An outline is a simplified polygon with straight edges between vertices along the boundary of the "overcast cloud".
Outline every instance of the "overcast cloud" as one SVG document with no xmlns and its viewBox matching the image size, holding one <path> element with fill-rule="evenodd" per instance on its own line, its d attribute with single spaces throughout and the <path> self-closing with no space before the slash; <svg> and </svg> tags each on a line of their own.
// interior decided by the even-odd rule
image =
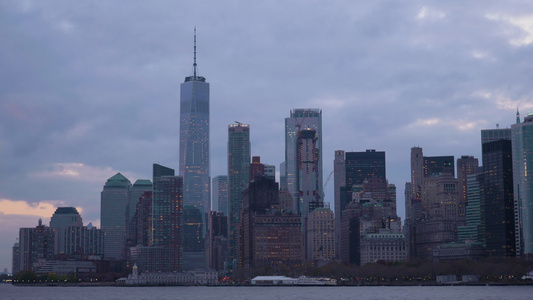
<svg viewBox="0 0 533 300">
<path fill-rule="evenodd" d="M 179 89 L 184 77 L 192 74 L 192 52 L 193 28 L 197 27 L 199 73 L 211 83 L 211 173 L 212 177 L 226 173 L 227 125 L 236 121 L 251 124 L 252 154 L 261 156 L 262 162 L 278 166 L 284 159 L 284 121 L 292 108 L 319 108 L 323 109 L 324 181 L 332 170 L 334 150 L 361 151 L 369 148 L 386 152 L 389 183 L 396 184 L 399 215 L 404 215 L 404 185 L 409 179 L 410 147 L 421 146 L 425 155 L 473 155 L 481 159 L 480 129 L 511 126 L 518 106 L 522 115 L 533 111 L 533 2 L 524 1 L 253 1 L 35 1 L 0 1 L 0 229 L 0 270 L 11 269 L 11 248 L 18 236 L 18 227 L 34 227 L 41 216 L 46 225 L 57 206 L 73 206 L 81 209 L 84 222 L 99 225 L 100 193 L 107 178 L 120 171 L 133 182 L 140 178 L 150 179 L 152 162 L 178 169 Z M 326 201 L 333 202 L 332 181 L 326 187 Z"/>
</svg>

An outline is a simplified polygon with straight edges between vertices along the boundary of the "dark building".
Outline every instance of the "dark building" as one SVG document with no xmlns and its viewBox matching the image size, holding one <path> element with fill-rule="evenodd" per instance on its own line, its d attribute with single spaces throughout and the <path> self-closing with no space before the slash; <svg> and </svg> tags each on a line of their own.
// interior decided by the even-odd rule
<svg viewBox="0 0 533 300">
<path fill-rule="evenodd" d="M 224 271 L 225 262 L 227 259 L 228 244 L 227 233 L 227 217 L 222 212 L 210 211 L 208 220 L 209 227 L 207 233 L 206 250 L 208 253 L 208 267 L 209 267 L 217 271 Z"/>
<path fill-rule="evenodd" d="M 424 176 L 429 176 L 443 174 L 448 173 L 446 174 L 451 174 L 455 177 L 454 160 L 454 156 L 424 156 Z"/>
<path fill-rule="evenodd" d="M 459 225 L 466 225 L 466 209 L 468 197 L 468 193 L 467 176 L 469 175 L 478 173 L 479 166 L 478 159 L 471 156 L 464 155 L 457 159 L 457 175 L 459 194 L 458 192 L 459 216 Z"/>
<path fill-rule="evenodd" d="M 202 226 L 202 217 L 201 213 L 199 209 L 193 206 L 184 206 L 183 211 L 183 225 L 182 229 L 183 247 L 184 252 L 200 252 L 204 251 L 204 241 L 201 235 L 203 229 Z"/>
<path fill-rule="evenodd" d="M 485 222 L 487 255 L 499 257 L 512 257 L 516 256 L 514 203 L 513 184 L 512 155 L 512 146 L 510 140 L 498 140 L 482 144 L 484 179 L 484 200 Z"/>
<path fill-rule="evenodd" d="M 385 151 L 367 150 L 364 152 L 346 152 L 345 163 L 346 169 L 345 173 L 346 181 L 346 188 L 349 194 L 353 185 L 359 184 L 363 184 L 364 181 L 369 179 L 376 178 L 382 181 L 386 181 Z"/>
<path fill-rule="evenodd" d="M 340 244 L 340 256 L 341 262 L 360 265 L 360 237 L 361 239 L 360 230 L 361 203 L 351 202 L 347 206 L 342 213 L 341 226 L 341 231 L 340 235 L 342 240 Z"/>
<path fill-rule="evenodd" d="M 164 174 L 172 174 L 175 170 L 154 164 L 154 171 L 153 212 L 153 246 L 162 247 L 168 252 L 168 260 L 163 271 L 182 271 L 182 234 L 181 230 L 183 225 L 183 181 L 182 177 L 176 176 L 164 176 Z"/>
<path fill-rule="evenodd" d="M 240 252 L 239 262 L 241 268 L 249 268 L 265 266 L 274 266 L 283 265 L 288 266 L 300 264 L 303 255 L 302 248 L 302 243 L 301 220 L 300 216 L 287 213 L 280 210 L 280 206 L 278 185 L 274 180 L 264 177 L 256 177 L 243 192 L 243 205 L 240 226 Z"/>
<path fill-rule="evenodd" d="M 254 217 L 257 215 L 265 215 L 270 208 L 274 205 L 279 205 L 279 198 L 278 185 L 275 181 L 262 177 L 257 177 L 249 183 L 248 187 L 243 191 L 243 197 L 241 219 L 239 226 L 240 235 L 239 240 L 240 253 L 239 258 L 239 264 L 241 268 L 249 268 L 254 267 L 255 252 L 254 245 Z"/>
<path fill-rule="evenodd" d="M 244 190 L 248 185 L 249 180 L 250 158 L 250 126 L 246 124 L 239 123 L 235 124 L 230 124 L 228 128 L 228 241 L 229 245 L 228 254 L 228 265 L 231 270 L 235 269 L 238 265 L 237 263 L 239 246 L 238 247 L 239 235 L 239 224 L 241 215 L 242 199 L 242 194 Z"/>
<path fill-rule="evenodd" d="M 265 174 L 265 165 L 260 162 L 260 157 L 258 156 L 253 156 L 252 159 L 252 163 L 250 164 L 249 181 L 251 181 L 256 177 L 264 176 Z"/>
<path fill-rule="evenodd" d="M 133 242 L 131 242 L 132 246 L 148 246 L 151 244 L 152 218 L 152 191 L 145 191 L 138 201 L 136 205 L 136 210 L 130 226 L 134 232 Z"/>
<path fill-rule="evenodd" d="M 19 250 L 20 250 L 19 244 L 18 242 L 14 244 L 12 248 L 12 273 L 13 275 L 17 274 L 20 270 L 20 254 Z"/>
</svg>

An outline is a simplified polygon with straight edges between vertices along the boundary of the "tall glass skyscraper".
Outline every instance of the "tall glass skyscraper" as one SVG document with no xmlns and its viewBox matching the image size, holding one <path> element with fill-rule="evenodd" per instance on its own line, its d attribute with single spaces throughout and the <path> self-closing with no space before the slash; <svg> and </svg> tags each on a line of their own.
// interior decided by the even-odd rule
<svg viewBox="0 0 533 300">
<path fill-rule="evenodd" d="M 210 210 L 210 186 L 209 163 L 209 85 L 204 77 L 197 75 L 196 52 L 196 33 L 194 39 L 194 74 L 185 78 L 185 82 L 181 84 L 180 103 L 180 132 L 179 175 L 183 177 L 184 185 L 183 193 L 184 200 L 184 204 L 193 206 L 199 209 L 203 215 Z"/>
<path fill-rule="evenodd" d="M 514 193 L 515 211 L 515 227 L 517 232 L 516 241 L 517 255 L 522 255 L 531 256 L 533 253 L 533 180 L 528 179 L 528 170 L 533 170 L 533 113 L 525 117 L 523 122 L 512 125 L 511 129 L 512 133 L 512 146 Z"/>
<path fill-rule="evenodd" d="M 238 124 L 230 124 L 228 128 L 228 219 L 228 233 L 229 245 L 228 262 L 233 269 L 237 267 L 239 231 L 239 223 L 241 214 L 243 195 L 244 189 L 248 186 L 249 180 L 249 174 L 251 154 L 250 133 L 250 127 L 246 124 L 236 123 Z"/>
<path fill-rule="evenodd" d="M 120 260 L 126 258 L 125 252 L 126 240 L 126 224 L 127 208 L 131 187 L 131 182 L 121 174 L 118 173 L 107 180 L 101 193 L 101 228 L 104 232 L 104 258 Z"/>
<path fill-rule="evenodd" d="M 290 117 L 285 119 L 285 170 L 280 170 L 285 176 L 287 189 L 293 197 L 295 205 L 294 211 L 301 214 L 303 208 L 298 200 L 300 196 L 301 187 L 298 175 L 300 166 L 298 149 L 299 149 L 298 141 L 301 141 L 301 135 L 298 134 L 303 130 L 310 130 L 315 131 L 316 137 L 315 136 L 314 146 L 316 150 L 316 178 L 318 182 L 318 195 L 323 202 L 323 194 L 322 146 L 322 111 L 319 109 L 293 109 L 290 113 Z"/>
<path fill-rule="evenodd" d="M 482 159 L 484 179 L 483 184 L 484 225 L 486 232 L 486 242 L 487 256 L 496 257 L 512 257 L 516 255 L 515 216 L 513 189 L 512 142 L 506 137 L 510 135 L 510 129 L 493 129 L 489 131 L 482 130 Z M 488 140 L 483 138 L 489 132 L 501 137 L 503 139 L 497 140 Z"/>
</svg>

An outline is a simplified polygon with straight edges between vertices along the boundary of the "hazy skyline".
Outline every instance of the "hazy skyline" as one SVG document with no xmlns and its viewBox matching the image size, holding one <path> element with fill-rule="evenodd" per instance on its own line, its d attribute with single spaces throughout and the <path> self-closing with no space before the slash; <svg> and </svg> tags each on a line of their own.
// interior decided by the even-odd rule
<svg viewBox="0 0 533 300">
<path fill-rule="evenodd" d="M 150 179 L 152 164 L 157 163 L 176 169 L 179 165 L 179 86 L 193 71 L 193 29 L 197 27 L 197 58 L 199 75 L 209 79 L 211 100 L 211 177 L 227 174 L 227 125 L 238 121 L 250 125 L 251 153 L 264 163 L 278 166 L 284 159 L 284 120 L 293 108 L 322 108 L 324 183 L 332 170 L 335 150 L 362 151 L 369 149 L 385 151 L 389 183 L 396 184 L 398 215 L 404 216 L 404 185 L 409 179 L 410 147 L 421 146 L 426 156 L 449 155 L 472 155 L 481 160 L 480 129 L 507 128 L 514 122 L 517 106 L 522 116 L 533 111 L 532 71 L 533 59 L 533 3 L 526 1 L 465 1 L 461 2 L 423 1 L 396 2 L 392 1 L 271 1 L 256 3 L 240 1 L 155 1 L 134 3 L 87 1 L 32 1 L 8 0 L 0 2 L 0 159 L 0 269 L 11 268 L 11 249 L 21 227 L 35 227 L 40 216 L 47 225 L 57 206 L 79 207 L 84 223 L 92 222 L 99 227 L 100 193 L 107 179 L 120 172 L 133 182 L 138 179 Z M 333 177 L 325 189 L 325 201 L 333 203 Z"/>
</svg>

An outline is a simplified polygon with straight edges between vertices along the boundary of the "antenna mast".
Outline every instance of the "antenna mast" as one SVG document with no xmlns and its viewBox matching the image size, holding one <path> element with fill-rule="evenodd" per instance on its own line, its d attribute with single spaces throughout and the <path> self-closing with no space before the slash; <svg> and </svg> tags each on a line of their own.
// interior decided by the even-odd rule
<svg viewBox="0 0 533 300">
<path fill-rule="evenodd" d="M 196 80 L 197 75 L 197 71 L 196 54 L 196 27 L 194 27 L 194 61 L 193 65 L 194 69 L 194 79 Z"/>
</svg>

